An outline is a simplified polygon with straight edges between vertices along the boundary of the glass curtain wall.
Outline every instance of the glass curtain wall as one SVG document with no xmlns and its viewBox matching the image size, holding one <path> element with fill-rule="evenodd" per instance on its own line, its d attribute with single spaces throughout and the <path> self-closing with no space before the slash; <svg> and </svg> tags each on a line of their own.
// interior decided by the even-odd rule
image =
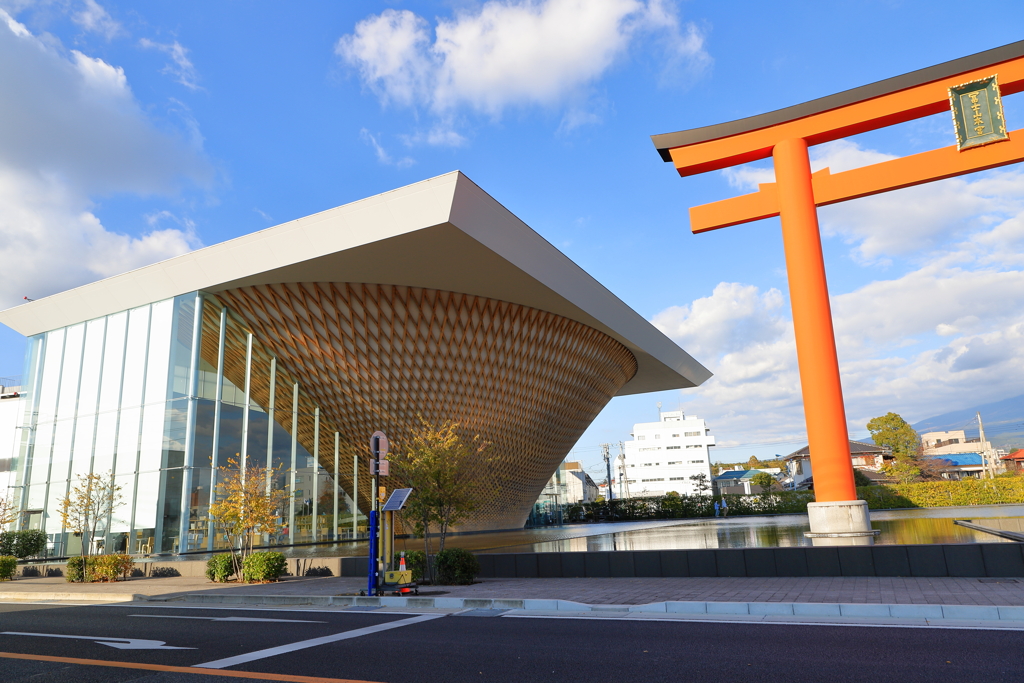
<svg viewBox="0 0 1024 683">
<path fill-rule="evenodd" d="M 25 368 L 25 426 L 15 469 L 21 509 L 20 527 L 44 529 L 53 555 L 76 554 L 88 542 L 92 552 L 165 553 L 218 550 L 228 545 L 223 533 L 218 533 L 208 511 L 219 480 L 247 464 L 267 468 L 267 487 L 286 491 L 286 507 L 280 511 L 281 533 L 263 537 L 261 545 L 283 545 L 366 538 L 366 517 L 354 504 L 358 464 L 353 454 L 339 451 L 337 428 L 241 320 L 212 295 L 196 292 L 31 337 Z M 93 473 L 108 476 L 120 487 L 121 501 L 90 540 L 66 532 L 61 523 L 60 504 L 79 476 Z"/>
</svg>

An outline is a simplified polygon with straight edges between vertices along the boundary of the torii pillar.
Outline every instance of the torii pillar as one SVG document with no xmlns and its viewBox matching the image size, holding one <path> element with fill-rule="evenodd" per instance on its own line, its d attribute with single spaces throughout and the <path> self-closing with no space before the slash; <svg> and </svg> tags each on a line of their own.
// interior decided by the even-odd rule
<svg viewBox="0 0 1024 683">
<path fill-rule="evenodd" d="M 1024 128 L 1007 135 L 1000 97 L 1024 90 L 1024 41 L 1019 42 L 777 111 L 718 125 L 651 137 L 663 160 L 672 162 L 683 177 L 773 157 L 776 183 L 760 184 L 758 192 L 690 209 L 691 230 L 697 233 L 780 215 L 816 501 L 808 506 L 811 539 L 815 545 L 862 545 L 874 542 L 866 502 L 857 499 L 843 398 L 816 207 L 1024 161 Z M 811 174 L 807 147 L 941 112 L 952 111 L 957 145 L 831 175 L 828 168 Z"/>
</svg>

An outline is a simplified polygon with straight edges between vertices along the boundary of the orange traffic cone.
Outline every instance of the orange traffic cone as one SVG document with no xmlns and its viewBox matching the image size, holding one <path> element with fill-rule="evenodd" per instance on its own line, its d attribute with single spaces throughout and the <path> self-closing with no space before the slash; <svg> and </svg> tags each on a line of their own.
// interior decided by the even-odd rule
<svg viewBox="0 0 1024 683">
<path fill-rule="evenodd" d="M 400 562 L 399 571 L 406 571 L 406 566 L 404 554 L 404 550 L 401 554 L 400 558 Z"/>
</svg>

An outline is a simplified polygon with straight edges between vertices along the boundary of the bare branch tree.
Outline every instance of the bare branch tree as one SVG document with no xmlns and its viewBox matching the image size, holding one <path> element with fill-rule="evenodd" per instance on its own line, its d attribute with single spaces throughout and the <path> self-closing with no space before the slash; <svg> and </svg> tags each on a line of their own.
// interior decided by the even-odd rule
<svg viewBox="0 0 1024 683">
<path fill-rule="evenodd" d="M 119 506 L 124 501 L 120 486 L 114 484 L 112 471 L 102 475 L 94 473 L 85 475 L 78 475 L 78 482 L 60 502 L 60 514 L 63 527 L 69 532 L 82 535 L 81 555 L 83 559 L 83 582 L 87 577 L 85 557 L 91 553 L 93 541 L 100 524 L 109 518 L 114 508 Z"/>
</svg>

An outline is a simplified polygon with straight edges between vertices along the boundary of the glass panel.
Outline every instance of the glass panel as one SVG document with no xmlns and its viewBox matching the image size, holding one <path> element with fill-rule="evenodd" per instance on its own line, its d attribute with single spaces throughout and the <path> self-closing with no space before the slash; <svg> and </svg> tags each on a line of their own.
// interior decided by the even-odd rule
<svg viewBox="0 0 1024 683">
<path fill-rule="evenodd" d="M 112 470 L 114 458 L 114 449 L 117 430 L 118 415 L 115 411 L 98 414 L 95 429 L 96 433 L 93 466 L 93 472 L 104 473 Z"/>
<path fill-rule="evenodd" d="M 71 461 L 70 457 L 74 426 L 74 419 L 67 418 L 57 422 L 55 428 L 49 476 L 51 480 L 68 478 L 72 474 L 69 472 Z M 88 472 L 78 472 L 77 474 L 87 474 Z"/>
<path fill-rule="evenodd" d="M 148 347 L 149 321 L 149 306 L 130 310 L 129 316 L 121 399 L 121 408 L 141 406 L 143 399 L 143 390 L 145 378 L 146 358 Z"/>
<path fill-rule="evenodd" d="M 197 401 L 196 414 L 196 422 L 193 435 L 194 441 L 194 454 L 193 464 L 197 467 L 212 467 L 212 448 L 215 407 L 214 401 L 201 399 Z"/>
<path fill-rule="evenodd" d="M 60 514 L 60 501 L 67 495 L 68 487 L 68 482 L 63 474 L 56 480 L 51 482 L 45 512 L 45 525 L 44 529 L 47 534 L 56 534 L 62 532 L 62 524 Z"/>
<path fill-rule="evenodd" d="M 37 335 L 28 339 L 23 377 L 23 386 L 28 398 L 24 401 L 24 408 L 21 424 L 28 428 L 20 430 L 17 458 L 13 465 L 14 474 L 11 483 L 26 484 L 27 471 L 34 450 L 36 414 L 41 356 L 45 335 Z M 19 495 L 25 491 L 18 491 Z"/>
<path fill-rule="evenodd" d="M 152 305 L 150 334 L 149 335 L 144 403 L 148 405 L 165 403 L 168 393 L 168 370 L 171 360 L 171 337 L 173 324 L 174 300 L 165 300 Z"/>
<path fill-rule="evenodd" d="M 162 474 L 164 481 L 163 489 L 162 532 L 161 551 L 166 552 L 178 552 L 178 540 L 180 532 L 181 494 L 183 470 L 179 468 L 164 471 Z M 140 488 L 142 486 L 140 474 Z"/>
<path fill-rule="evenodd" d="M 135 472 L 138 458 L 139 435 L 142 407 L 133 407 L 121 411 L 119 422 L 117 438 L 117 447 L 114 472 L 120 475 Z"/>
<path fill-rule="evenodd" d="M 64 328 L 46 333 L 46 344 L 39 400 L 38 417 L 39 422 L 52 422 L 56 415 L 56 411 L 64 340 Z"/>
<path fill-rule="evenodd" d="M 195 308 L 197 294 L 194 292 L 174 298 L 173 302 L 174 308 L 174 330 L 171 351 L 171 380 L 168 398 L 188 397 L 189 393 L 189 378 L 191 366 L 192 346 L 195 321 Z"/>
<path fill-rule="evenodd" d="M 76 414 L 80 372 L 85 328 L 85 324 L 80 324 L 67 328 L 59 394 L 59 400 L 57 408 L 57 420 L 73 419 Z"/>
<path fill-rule="evenodd" d="M 201 361 L 200 366 L 199 385 L 197 394 L 199 397 L 214 400 L 216 396 L 217 377 L 216 370 L 218 359 L 220 314 L 223 307 L 215 297 L 209 296 L 204 299 L 202 318 L 202 332 L 200 350 Z"/>
<path fill-rule="evenodd" d="M 73 471 L 86 473 L 91 472 L 97 406 L 102 364 L 105 324 L 105 318 L 100 318 L 87 323 L 81 375 L 73 453 Z"/>
<path fill-rule="evenodd" d="M 33 486 L 38 485 L 46 486 L 46 480 L 50 473 L 50 454 L 53 444 L 53 422 L 45 422 L 41 424 L 37 424 L 35 429 L 36 435 L 36 441 L 32 451 L 32 460 L 28 483 Z"/>
<path fill-rule="evenodd" d="M 163 468 L 169 468 L 180 467 L 184 465 L 185 447 L 188 426 L 187 417 L 189 402 L 188 398 L 180 398 L 167 402 L 165 418 L 165 431 L 163 437 Z"/>
<path fill-rule="evenodd" d="M 127 312 L 121 312 L 107 317 L 106 334 L 103 356 L 101 388 L 99 404 L 99 413 L 104 414 L 118 410 L 120 396 L 122 388 L 122 369 L 125 351 L 125 343 L 126 325 L 128 318 Z"/>
<path fill-rule="evenodd" d="M 135 474 L 128 474 L 126 475 L 120 475 L 115 477 L 115 484 L 120 487 L 121 504 L 113 509 L 111 517 L 110 531 L 113 533 L 128 532 L 130 528 L 132 516 L 132 508 L 134 500 Z"/>
<path fill-rule="evenodd" d="M 136 529 L 155 527 L 156 523 L 160 478 L 162 474 L 158 471 L 139 472 L 137 484 L 137 491 L 135 507 L 135 521 L 134 525 Z"/>
</svg>

